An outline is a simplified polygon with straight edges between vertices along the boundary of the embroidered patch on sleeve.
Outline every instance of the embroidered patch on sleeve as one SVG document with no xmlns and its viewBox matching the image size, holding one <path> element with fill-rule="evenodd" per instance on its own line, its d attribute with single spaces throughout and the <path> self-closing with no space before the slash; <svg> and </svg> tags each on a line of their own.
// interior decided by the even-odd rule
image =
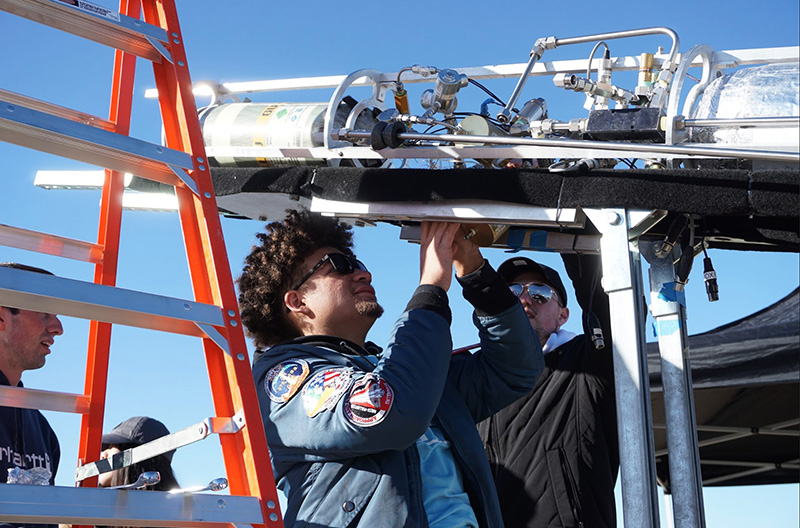
<svg viewBox="0 0 800 528">
<path fill-rule="evenodd" d="M 309 417 L 313 417 L 325 410 L 332 411 L 345 392 L 352 386 L 353 368 L 334 368 L 316 372 L 305 385 L 302 390 L 302 396 L 305 408 Z"/>
<path fill-rule="evenodd" d="M 292 359 L 278 364 L 269 371 L 264 382 L 264 387 L 270 399 L 277 403 L 284 403 L 290 399 L 298 390 L 309 373 L 309 365 L 304 359 Z"/>
<path fill-rule="evenodd" d="M 393 391 L 387 382 L 373 373 L 368 373 L 362 378 L 355 382 L 344 404 L 344 411 L 348 420 L 355 425 L 363 427 L 370 427 L 378 424 L 384 420 L 393 403 Z"/>
</svg>

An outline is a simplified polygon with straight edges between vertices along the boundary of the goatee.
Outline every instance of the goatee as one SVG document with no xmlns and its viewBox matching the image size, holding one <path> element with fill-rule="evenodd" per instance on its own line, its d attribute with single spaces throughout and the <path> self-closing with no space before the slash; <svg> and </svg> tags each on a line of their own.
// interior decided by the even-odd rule
<svg viewBox="0 0 800 528">
<path fill-rule="evenodd" d="M 358 314 L 365 316 L 373 317 L 377 319 L 384 313 L 384 309 L 375 301 L 361 301 L 356 303 L 355 307 Z"/>
</svg>

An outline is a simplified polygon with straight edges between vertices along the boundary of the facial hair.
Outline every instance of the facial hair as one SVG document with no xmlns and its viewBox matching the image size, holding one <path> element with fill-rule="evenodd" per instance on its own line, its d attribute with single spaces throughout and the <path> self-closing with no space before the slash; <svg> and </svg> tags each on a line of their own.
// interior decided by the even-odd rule
<svg viewBox="0 0 800 528">
<path fill-rule="evenodd" d="M 384 309 L 375 301 L 360 301 L 356 303 L 355 307 L 358 314 L 364 316 L 372 317 L 377 319 L 384 313 Z"/>
</svg>

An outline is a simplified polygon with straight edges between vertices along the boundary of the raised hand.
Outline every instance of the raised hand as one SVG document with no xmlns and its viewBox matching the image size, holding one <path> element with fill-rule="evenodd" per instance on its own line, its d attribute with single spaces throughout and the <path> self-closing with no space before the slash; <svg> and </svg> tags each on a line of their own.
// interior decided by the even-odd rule
<svg viewBox="0 0 800 528">
<path fill-rule="evenodd" d="M 447 291 L 452 281 L 454 255 L 458 247 L 455 240 L 460 230 L 460 224 L 441 222 L 423 222 L 420 244 L 420 284 L 430 284 L 438 286 Z"/>
<path fill-rule="evenodd" d="M 472 239 L 465 239 L 466 232 L 461 226 L 454 238 L 456 248 L 453 262 L 457 276 L 461 277 L 480 268 L 484 261 L 478 245 L 474 243 Z"/>
</svg>

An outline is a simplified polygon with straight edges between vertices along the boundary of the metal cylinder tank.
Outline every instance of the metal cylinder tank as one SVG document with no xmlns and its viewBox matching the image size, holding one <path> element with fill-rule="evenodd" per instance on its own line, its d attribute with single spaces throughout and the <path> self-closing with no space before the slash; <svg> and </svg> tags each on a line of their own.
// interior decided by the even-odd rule
<svg viewBox="0 0 800 528">
<path fill-rule="evenodd" d="M 317 166 L 328 164 L 325 159 L 305 156 L 295 157 L 285 155 L 280 149 L 308 149 L 323 146 L 324 120 L 329 103 L 229 103 L 206 108 L 201 111 L 200 118 L 204 142 L 208 152 L 209 161 L 212 166 L 262 167 Z M 342 126 L 354 104 L 343 102 L 336 111 L 333 129 Z M 373 112 L 365 111 L 357 119 L 356 128 L 371 129 L 376 121 Z M 262 155 L 252 155 L 251 147 L 268 147 Z"/>
</svg>

